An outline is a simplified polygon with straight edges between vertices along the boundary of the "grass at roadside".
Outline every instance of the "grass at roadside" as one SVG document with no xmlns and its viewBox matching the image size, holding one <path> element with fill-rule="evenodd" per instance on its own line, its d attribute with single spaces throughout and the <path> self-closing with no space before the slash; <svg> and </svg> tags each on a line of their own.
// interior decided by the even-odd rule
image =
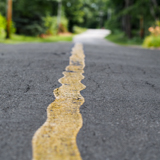
<svg viewBox="0 0 160 160">
<path fill-rule="evenodd" d="M 110 41 L 120 45 L 131 46 L 131 45 L 134 46 L 141 46 L 143 42 L 143 40 L 138 37 L 139 38 L 135 37 L 131 39 L 128 39 L 125 35 L 124 37 L 124 33 L 118 33 L 116 34 L 111 34 L 106 37 L 106 39 Z"/>
<path fill-rule="evenodd" d="M 5 39 L 3 35 L 3 37 L 0 37 L 0 43 L 6 43 L 10 44 L 23 43 L 36 42 L 34 43 L 39 42 L 52 42 L 67 41 L 72 41 L 73 37 L 73 35 L 63 36 L 64 35 L 58 36 L 59 35 L 55 36 L 49 36 L 45 38 L 35 37 L 26 36 L 20 35 L 12 35 L 11 39 Z"/>
<path fill-rule="evenodd" d="M 73 27 L 74 34 L 80 34 L 88 30 L 87 29 L 87 28 L 80 27 L 76 26 Z"/>
</svg>

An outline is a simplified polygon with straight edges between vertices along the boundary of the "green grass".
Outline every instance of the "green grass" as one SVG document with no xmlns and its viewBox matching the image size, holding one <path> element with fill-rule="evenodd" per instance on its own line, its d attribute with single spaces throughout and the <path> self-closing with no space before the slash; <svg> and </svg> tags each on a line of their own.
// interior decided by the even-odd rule
<svg viewBox="0 0 160 160">
<path fill-rule="evenodd" d="M 124 37 L 124 33 L 118 33 L 116 34 L 111 34 L 106 37 L 106 39 L 110 41 L 120 45 L 131 46 L 141 46 L 143 42 L 143 40 L 138 37 L 135 37 L 131 39 L 128 39 L 125 35 Z"/>
<path fill-rule="evenodd" d="M 12 35 L 11 39 L 5 39 L 4 36 L 0 37 L 0 43 L 16 44 L 19 43 L 25 43 L 36 42 L 34 43 L 41 42 L 52 42 L 67 41 L 72 41 L 73 37 L 72 35 L 70 36 L 57 36 L 59 35 L 54 36 L 50 36 L 46 38 L 34 37 L 19 35 Z"/>
<path fill-rule="evenodd" d="M 74 34 L 80 34 L 88 30 L 86 29 L 88 28 L 77 27 L 79 26 L 74 26 L 73 28 Z"/>
</svg>

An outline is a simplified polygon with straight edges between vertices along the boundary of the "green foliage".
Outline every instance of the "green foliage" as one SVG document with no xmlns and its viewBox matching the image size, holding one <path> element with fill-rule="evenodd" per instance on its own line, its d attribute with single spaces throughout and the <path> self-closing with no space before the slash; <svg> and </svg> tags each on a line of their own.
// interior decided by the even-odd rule
<svg viewBox="0 0 160 160">
<path fill-rule="evenodd" d="M 6 20 L 0 13 L 0 35 L 3 35 L 5 31 L 6 27 Z"/>
<path fill-rule="evenodd" d="M 108 1 L 110 0 L 87 0 L 82 3 L 84 3 L 82 9 L 82 10 L 84 13 L 83 23 L 81 25 L 82 27 L 91 28 L 100 28 L 104 27 L 104 24 L 107 19 L 108 15 Z"/>
<path fill-rule="evenodd" d="M 135 37 L 131 39 L 128 39 L 124 33 L 124 32 L 117 30 L 115 30 L 115 32 L 107 36 L 106 39 L 117 44 L 122 45 L 134 45 L 138 46 L 142 44 L 143 40 L 139 37 Z"/>
<path fill-rule="evenodd" d="M 48 16 L 44 17 L 43 18 L 44 25 L 46 29 L 45 33 L 49 35 L 56 35 L 58 33 L 57 18 L 58 17 L 54 16 L 46 15 Z M 62 17 L 61 18 L 60 26 L 61 31 L 66 32 L 68 31 L 68 21 L 64 16 Z"/>
<path fill-rule="evenodd" d="M 43 33 L 54 34 L 56 33 L 57 22 L 58 4 L 58 0 L 57 1 L 53 0 L 34 0 L 30 1 L 26 0 L 15 0 L 17 1 L 13 1 L 13 19 L 16 24 L 17 32 L 19 34 L 21 34 L 35 36 L 39 35 Z M 62 3 L 62 14 L 61 23 L 63 30 L 67 31 L 68 29 L 68 25 L 70 26 L 81 23 L 83 21 L 83 17 L 84 13 L 81 9 L 83 4 L 83 0 L 63 0 Z M 1 0 L 4 1 L 6 0 Z M 68 4 L 70 3 L 71 5 Z M 53 22 L 52 20 L 53 17 Z"/>
<path fill-rule="evenodd" d="M 4 0 L 0 0 L 0 13 L 4 16 L 5 15 L 6 7 L 6 2 L 8 1 Z"/>
<path fill-rule="evenodd" d="M 83 19 L 84 13 L 82 9 L 83 5 L 83 0 L 75 0 L 77 1 L 73 0 L 63 0 L 64 11 L 65 15 L 68 19 L 69 20 L 74 22 L 75 23 L 82 23 L 83 21 Z"/>
<path fill-rule="evenodd" d="M 48 14 L 48 13 L 52 15 L 57 13 L 57 2 L 53 1 L 34 0 L 30 1 L 26 0 L 15 0 L 17 1 L 13 2 L 13 19 L 16 24 L 17 32 L 19 34 L 21 34 L 33 36 L 37 36 L 43 33 L 45 33 L 46 29 L 46 28 L 44 25 L 42 16 L 43 17 Z"/>
<path fill-rule="evenodd" d="M 34 15 L 33 17 L 19 17 L 18 19 L 18 17 L 14 19 L 16 24 L 17 33 L 20 34 L 32 36 L 37 36 L 45 32 L 45 28 L 42 18 L 37 15 L 38 16 Z"/>
<path fill-rule="evenodd" d="M 114 15 L 113 14 L 112 19 L 109 19 L 109 20 L 105 22 L 104 27 L 105 25 L 105 28 L 112 30 L 112 33 L 116 32 L 116 31 L 121 29 L 121 25 L 119 21 L 118 19 L 117 21 L 117 17 Z"/>
<path fill-rule="evenodd" d="M 160 26 L 160 20 L 156 20 L 155 24 L 158 26 Z"/>
<path fill-rule="evenodd" d="M 62 2 L 65 15 L 65 16 L 68 20 L 68 28 L 70 32 L 73 32 L 73 27 L 74 25 L 78 25 L 82 23 L 84 20 L 84 12 L 82 8 L 83 8 L 84 2 L 83 0 L 63 0 Z"/>
<path fill-rule="evenodd" d="M 14 34 L 16 31 L 15 24 L 12 20 L 11 25 L 11 34 Z"/>
<path fill-rule="evenodd" d="M 111 17 L 108 17 L 108 22 L 105 23 L 105 27 L 111 29 L 113 32 L 118 29 L 124 32 L 129 37 L 140 36 L 140 30 L 142 30 L 143 29 L 145 34 L 148 33 L 148 28 L 154 23 L 155 19 L 158 19 L 160 15 L 160 1 L 156 0 L 131 0 L 108 0 L 106 8 L 106 10 L 109 10 L 109 8 L 112 12 Z M 134 33 L 133 31 L 134 29 Z"/>
<path fill-rule="evenodd" d="M 43 17 L 44 25 L 46 28 L 46 34 L 53 35 L 55 35 L 57 32 L 57 17 L 53 16 L 55 17 L 47 15 L 46 17 Z"/>
<path fill-rule="evenodd" d="M 154 21 L 160 17 L 160 0 L 99 0 L 62 0 L 62 17 L 61 21 L 63 30 L 73 31 L 73 26 L 78 26 L 86 28 L 100 28 L 104 27 L 112 30 L 113 31 L 119 30 L 125 32 L 127 36 L 129 32 L 133 35 L 131 37 L 137 36 L 140 31 L 145 30 L 144 33 L 148 33 L 148 29 Z M 43 33 L 54 34 L 56 33 L 57 22 L 58 4 L 58 0 L 13 0 L 13 20 L 15 23 L 16 29 L 16 33 L 20 34 L 37 36 Z M 0 10 L 2 15 L 6 15 L 6 0 L 0 0 Z M 129 31 L 126 30 L 130 27 Z M 143 20 L 143 22 L 140 26 L 140 24 Z"/>
<path fill-rule="evenodd" d="M 6 32 L 6 28 L 7 22 L 5 17 L 0 14 L 0 35 L 1 37 L 5 37 Z M 16 32 L 16 28 L 15 27 L 14 22 L 11 22 L 11 29 L 10 27 L 11 31 L 11 35 L 12 34 Z"/>
<path fill-rule="evenodd" d="M 62 18 L 61 16 L 61 24 L 63 27 L 66 33 L 68 30 L 68 19 L 67 18 L 63 16 Z"/>
<path fill-rule="evenodd" d="M 160 47 L 160 21 L 156 20 L 156 21 L 153 26 L 155 27 L 151 27 L 147 30 L 150 32 L 150 35 L 145 38 L 143 44 L 143 46 L 148 48 L 151 47 L 156 47 L 154 48 L 159 47 Z"/>
<path fill-rule="evenodd" d="M 21 30 L 21 34 L 33 36 L 37 36 L 43 33 L 44 33 L 44 28 L 42 24 L 39 24 L 35 22 L 36 23 L 33 23 L 22 28 Z"/>
<path fill-rule="evenodd" d="M 143 43 L 143 46 L 147 48 L 152 47 L 156 47 L 154 48 L 159 47 L 160 47 L 160 36 L 155 36 L 151 35 L 147 37 L 146 37 Z"/>
<path fill-rule="evenodd" d="M 76 26 L 73 27 L 73 31 L 75 34 L 79 34 L 84 32 L 88 29 L 80 27 Z"/>
</svg>

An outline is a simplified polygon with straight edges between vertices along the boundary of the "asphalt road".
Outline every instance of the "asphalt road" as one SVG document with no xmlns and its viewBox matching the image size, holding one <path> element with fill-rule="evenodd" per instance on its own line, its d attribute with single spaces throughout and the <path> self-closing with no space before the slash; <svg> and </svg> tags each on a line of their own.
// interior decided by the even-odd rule
<svg viewBox="0 0 160 160">
<path fill-rule="evenodd" d="M 84 42 L 85 64 L 84 74 L 85 78 L 82 82 L 87 88 L 80 93 L 85 98 L 85 102 L 80 109 L 83 119 L 83 126 L 77 136 L 77 143 L 83 160 L 160 160 L 160 72 L 160 51 L 156 50 L 151 50 L 122 47 L 114 45 L 108 45 L 108 43 L 101 45 L 96 45 L 93 43 Z M 28 160 L 32 159 L 32 148 L 31 144 L 32 138 L 37 129 L 47 120 L 46 110 L 49 104 L 54 101 L 53 90 L 59 87 L 58 79 L 62 77 L 62 73 L 69 62 L 70 53 L 73 43 L 62 43 L 30 44 L 6 45 L 0 43 L 0 100 L 1 104 L 0 111 L 0 160 Z"/>
<path fill-rule="evenodd" d="M 78 35 L 74 37 L 73 42 L 76 43 L 80 43 L 78 42 L 85 44 L 97 45 L 104 46 L 117 46 L 114 43 L 110 42 L 104 38 L 111 33 L 111 31 L 106 29 L 88 29 L 87 31 Z"/>
</svg>

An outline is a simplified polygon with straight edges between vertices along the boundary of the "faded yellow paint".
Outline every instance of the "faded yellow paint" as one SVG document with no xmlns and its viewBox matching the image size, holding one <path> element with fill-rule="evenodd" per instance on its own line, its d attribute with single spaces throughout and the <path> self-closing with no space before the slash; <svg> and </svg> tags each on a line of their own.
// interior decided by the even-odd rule
<svg viewBox="0 0 160 160">
<path fill-rule="evenodd" d="M 79 110 L 80 106 L 84 103 L 84 99 L 79 92 L 85 88 L 85 87 L 81 82 L 82 79 L 84 79 L 83 70 L 85 66 L 84 59 L 85 57 L 83 51 L 83 46 L 80 44 L 76 44 L 72 50 L 72 54 L 70 60 L 69 66 L 66 67 L 66 71 L 62 73 L 65 76 L 58 81 L 63 85 L 61 87 L 54 90 L 55 100 L 53 103 L 51 103 L 47 109 L 47 119 L 43 126 L 36 132 L 34 136 L 32 141 L 33 147 L 33 160 L 82 160 L 76 143 L 76 138 L 77 134 L 82 126 L 82 117 Z"/>
</svg>

